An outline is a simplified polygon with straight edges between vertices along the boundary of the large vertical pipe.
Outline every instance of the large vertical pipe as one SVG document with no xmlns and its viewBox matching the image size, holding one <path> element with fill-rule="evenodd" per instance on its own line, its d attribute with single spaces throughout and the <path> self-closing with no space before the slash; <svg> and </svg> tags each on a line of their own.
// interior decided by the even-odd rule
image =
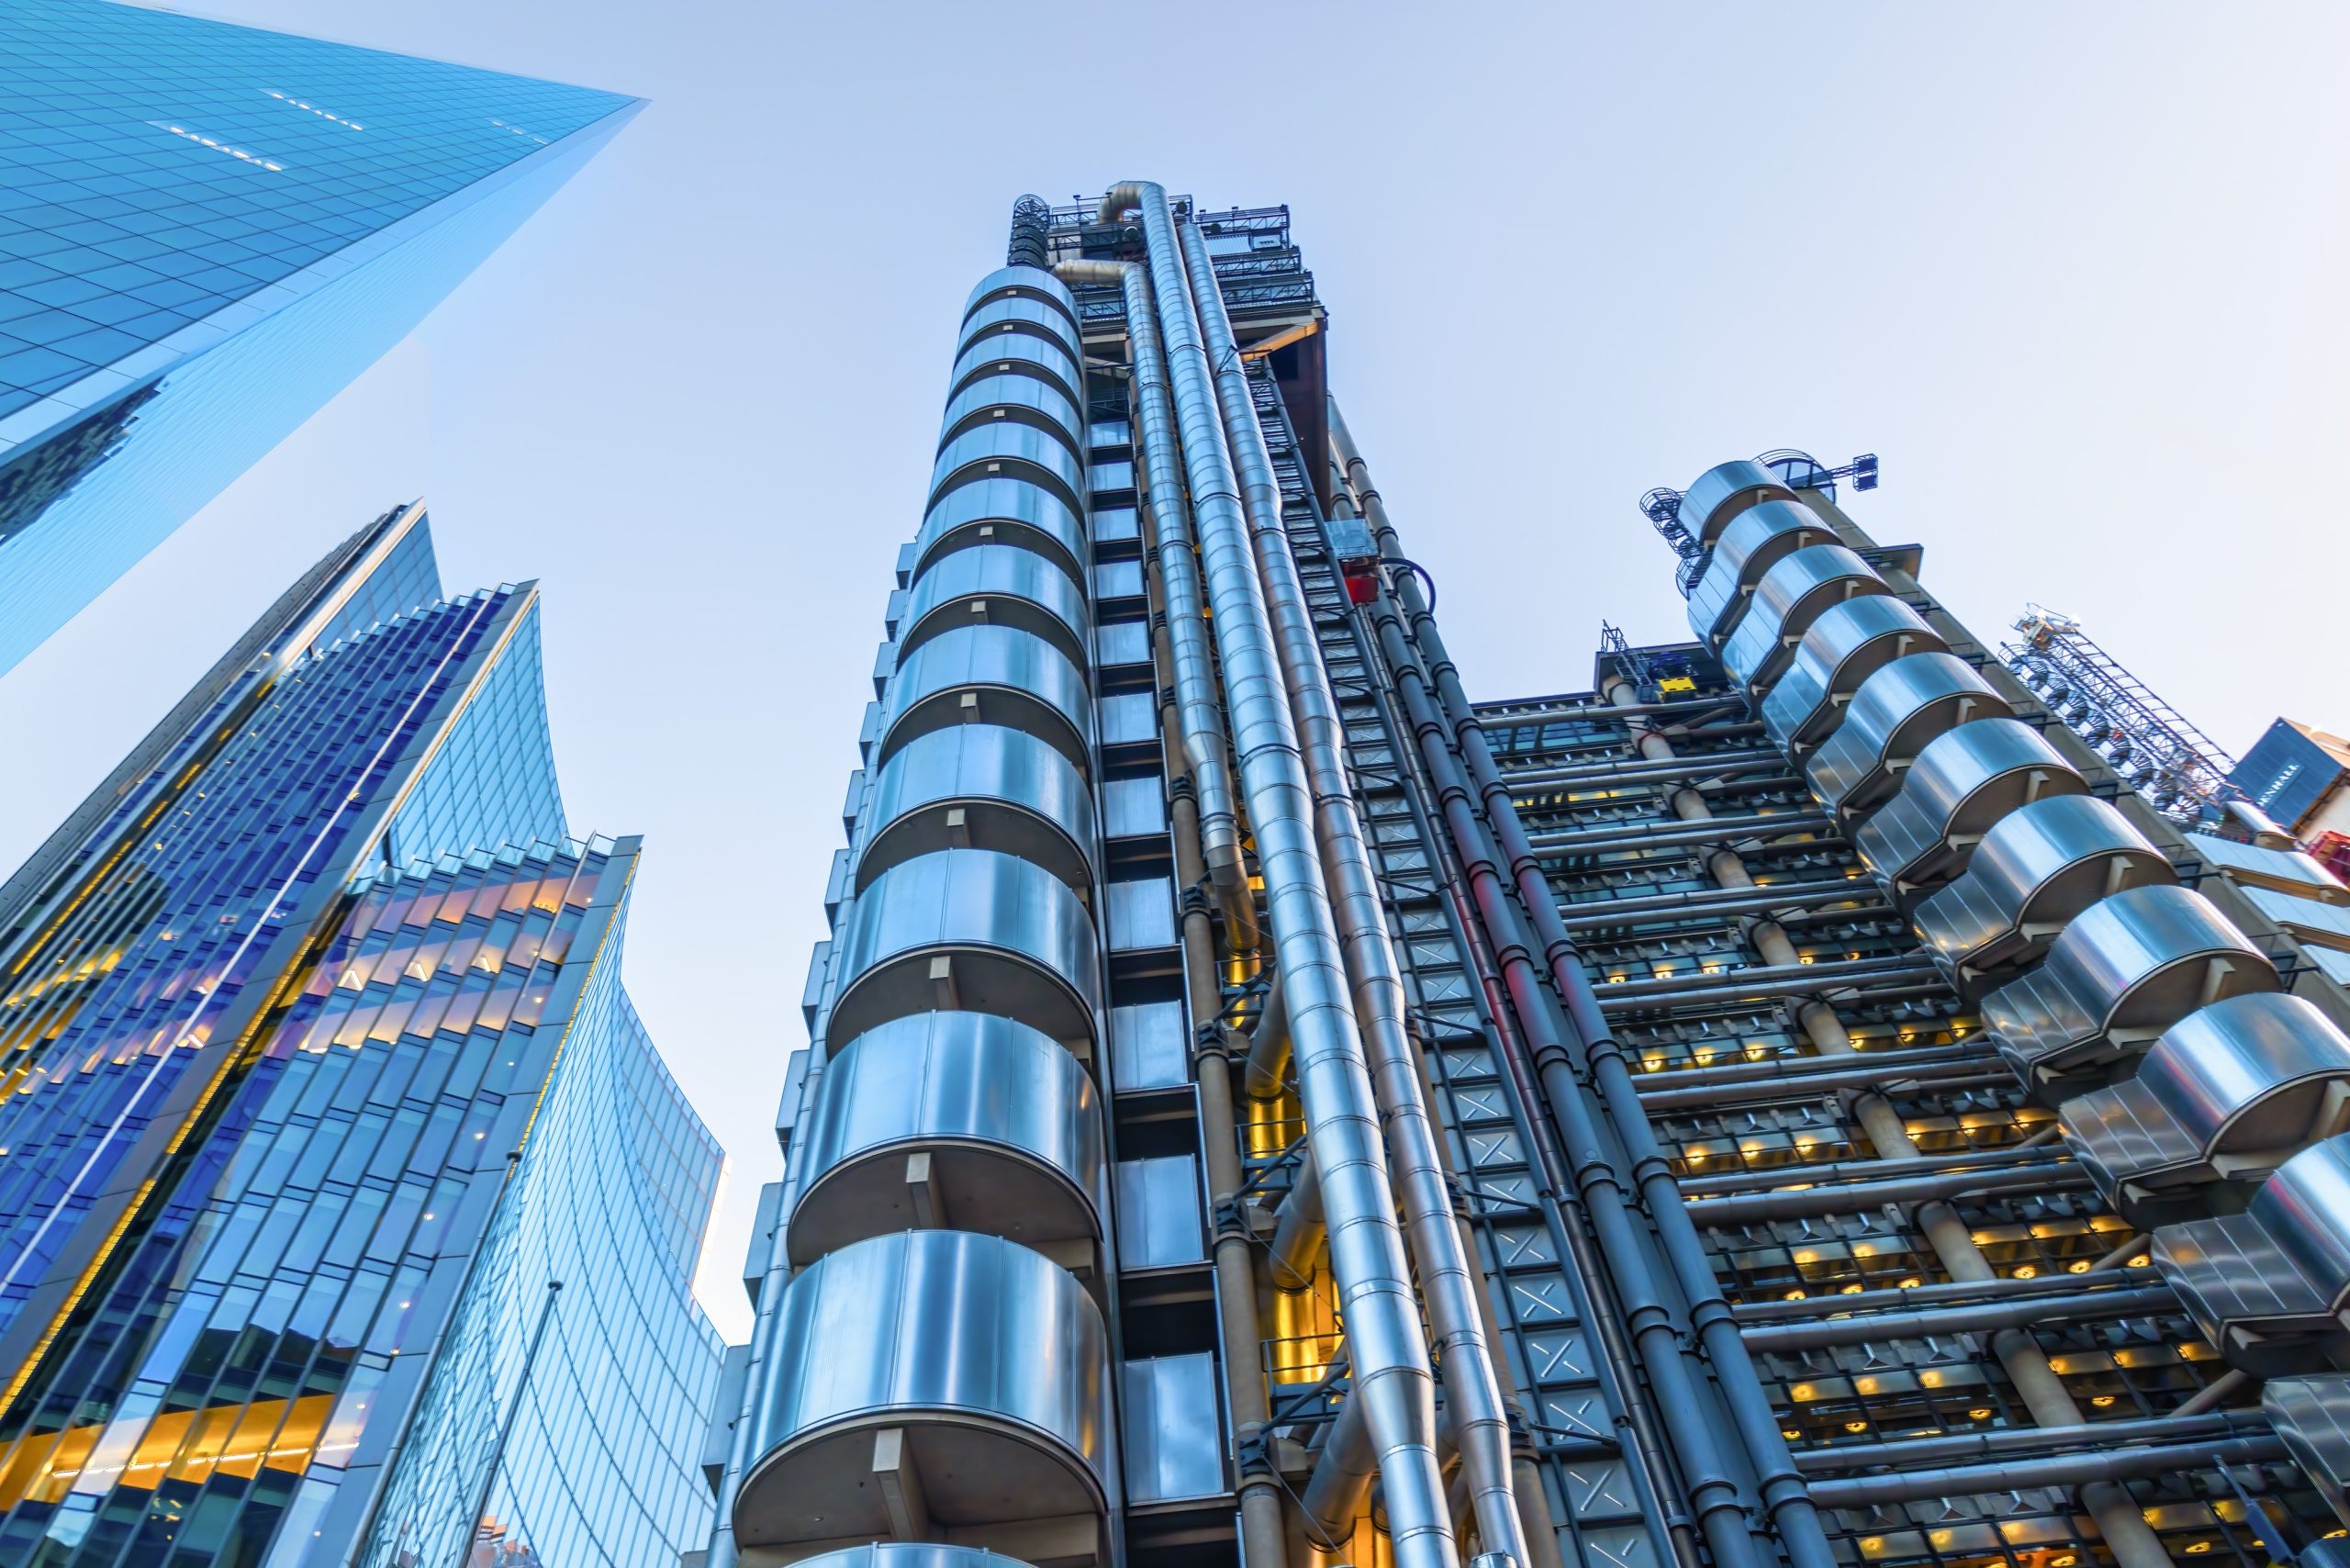
<svg viewBox="0 0 2350 1568">
<path fill-rule="evenodd" d="M 1407 694 L 1423 696 L 1444 722 L 1420 737 L 1434 773 L 1465 766 L 1484 811 L 1472 811 L 1466 782 L 1447 795 L 1446 819 L 1499 947 L 1506 977 L 1532 950 L 1505 938 L 1502 931 L 1519 925 L 1513 901 L 1501 891 L 1499 859 L 1507 856 L 1519 904 L 1533 922 L 1571 1034 L 1581 1047 L 1591 1083 L 1633 1163 L 1630 1175 L 1707 1354 L 1739 1440 L 1757 1473 L 1764 1505 L 1794 1568 L 1832 1568 L 1835 1558 L 1697 1234 L 1680 1199 L 1672 1171 L 1642 1110 L 1621 1051 L 1606 1025 L 1509 797 L 1416 581 L 1405 573 L 1397 588 L 1419 655 L 1403 647 L 1388 592 L 1381 593 L 1382 644 L 1401 673 L 1419 678 L 1403 683 Z M 1620 1193 L 1605 1163 L 1583 1156 L 1598 1146 L 1566 1120 L 1583 1117 L 1584 1089 L 1560 1042 L 1537 1040 L 1538 1068 L 1554 1114 L 1586 1176 L 1608 1178 L 1592 1209 L 1596 1222 Z M 1329 404 L 1332 446 L 1385 557 L 1401 558 L 1398 538 L 1334 399 Z M 1607 1248 L 1622 1287 L 1627 1269 L 1640 1270 L 1638 1257 Z M 1522 1013 L 1544 1003 L 1511 987 Z M 1662 1401 L 1669 1422 L 1677 1414 L 1668 1398 Z M 1635 1322 L 1644 1315 L 1627 1302 Z"/>
<path fill-rule="evenodd" d="M 1377 879 L 1345 766 L 1343 728 L 1282 517 L 1282 504 L 1242 360 L 1203 238 L 1195 224 L 1185 222 L 1180 234 L 1268 609 L 1279 662 L 1314 801 L 1315 832 L 1333 899 L 1333 912 L 1402 1199 L 1407 1236 L 1440 1357 L 1451 1427 L 1483 1551 L 1525 1565 L 1528 1552 L 1514 1494 L 1508 1423 L 1476 1298 L 1481 1286 L 1463 1249 L 1404 1018 L 1407 1001 L 1385 920 Z"/>
<path fill-rule="evenodd" d="M 1221 718 L 1216 712 L 1172 406 L 1150 280 L 1145 269 L 1126 262 L 1080 262 L 1055 268 L 1066 283 L 1118 283 L 1123 291 L 1134 371 L 1137 420 L 1146 484 L 1141 520 L 1147 575 L 1175 874 L 1184 896 L 1180 936 L 1190 1014 L 1197 1026 L 1192 1050 L 1214 1234 L 1216 1302 L 1223 1336 L 1226 1403 L 1234 1425 L 1244 1557 L 1250 1568 L 1283 1568 L 1287 1547 L 1278 1480 L 1259 1460 L 1270 1411 L 1254 1355 L 1260 1339 L 1253 1240 L 1237 1219 L 1243 1174 L 1238 1156 L 1235 1099 L 1220 1027 L 1221 995 L 1211 923 L 1195 890 L 1212 881 L 1203 853 L 1199 769 L 1186 729 L 1187 719 L 1207 725 L 1199 751 L 1210 757 L 1228 817 L 1231 796 Z M 1245 928 L 1248 946 L 1257 941 L 1253 910 Z M 1241 933 L 1227 915 L 1227 930 L 1239 945 Z M 1237 886 L 1243 901 L 1253 898 L 1243 880 Z"/>
<path fill-rule="evenodd" d="M 1151 280 L 1146 268 L 1125 262 L 1082 261 L 1061 263 L 1053 270 L 1065 283 L 1119 284 L 1123 291 L 1132 351 L 1146 490 L 1158 532 L 1155 556 L 1164 584 L 1181 747 L 1196 798 L 1207 871 L 1233 946 L 1246 952 L 1259 945 L 1254 902 L 1243 862 L 1225 726 L 1215 698 L 1215 680 L 1190 513 L 1183 494 L 1182 465 Z"/>
<path fill-rule="evenodd" d="M 1433 1374 L 1402 1242 L 1370 1083 L 1312 826 L 1309 787 L 1280 678 L 1267 611 L 1253 562 L 1168 198 L 1156 184 L 1121 185 L 1103 201 L 1105 211 L 1139 207 L 1224 672 L 1229 711 L 1292 1035 L 1300 1096 L 1325 1197 L 1331 1256 L 1354 1369 L 1354 1398 L 1366 1402 L 1398 1568 L 1457 1568 L 1458 1555 L 1436 1453 Z"/>
<path fill-rule="evenodd" d="M 1284 1076 L 1291 1048 L 1284 1002 L 1276 969 L 1249 1035 L 1246 1062 L 1246 1089 L 1253 1098 L 1267 1099 L 1277 1097 L 1284 1085 Z"/>
</svg>

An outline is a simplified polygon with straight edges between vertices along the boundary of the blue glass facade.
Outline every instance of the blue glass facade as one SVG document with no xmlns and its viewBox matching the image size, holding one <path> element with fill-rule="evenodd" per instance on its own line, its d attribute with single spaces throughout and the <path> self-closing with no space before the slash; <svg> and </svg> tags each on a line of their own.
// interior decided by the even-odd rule
<svg viewBox="0 0 2350 1568">
<path fill-rule="evenodd" d="M 443 846 L 562 841 L 566 835 L 544 705 L 538 612 L 534 606 L 519 617 L 496 666 L 452 727 L 448 739 L 418 779 L 415 790 L 394 819 L 386 839 L 386 857 L 395 865 L 437 853 Z"/>
<path fill-rule="evenodd" d="M 15 663 L 408 330 L 640 106 L 620 95 L 239 28 L 97 0 L 10 0 L 0 11 L 0 670 Z"/>
<path fill-rule="evenodd" d="M 696 1463 L 722 1351 L 688 1288 L 722 1157 L 677 1095 L 620 985 L 621 931 L 636 844 L 565 840 L 538 683 L 535 590 L 528 584 L 441 599 L 422 513 L 405 508 L 370 524 L 288 594 L 0 896 L 0 1562 L 51 1565 L 398 1562 L 456 1552 L 487 1498 L 485 1538 L 547 1562 L 655 1562 L 706 1534 L 711 1504 Z M 530 1331 L 554 1299 L 537 1355 Z"/>
<path fill-rule="evenodd" d="M 370 1568 L 453 1561 L 471 1531 L 482 1562 L 572 1566 L 666 1563 L 702 1543 L 712 1516 L 709 1489 L 698 1467 L 703 1423 L 715 1397 L 723 1345 L 690 1304 L 690 1280 L 722 1158 L 670 1081 L 618 979 L 616 951 L 598 964 L 568 1031 L 563 1070 L 550 1087 L 466 1301 L 451 1328 L 360 1560 Z M 487 1509 L 474 1515 L 503 1419 L 512 1422 Z M 608 883 L 622 880 L 628 866 L 616 858 L 601 873 Z M 548 1324 L 534 1361 L 529 1352 L 543 1312 Z"/>
</svg>

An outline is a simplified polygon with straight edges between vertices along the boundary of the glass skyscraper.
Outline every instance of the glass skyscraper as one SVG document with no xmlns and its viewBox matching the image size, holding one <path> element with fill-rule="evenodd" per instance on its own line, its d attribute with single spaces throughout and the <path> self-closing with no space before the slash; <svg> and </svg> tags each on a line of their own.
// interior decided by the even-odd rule
<svg viewBox="0 0 2350 1568">
<path fill-rule="evenodd" d="M 444 599 L 421 509 L 403 507 L 369 524 L 291 588 L 0 891 L 0 1562 L 56 1568 L 453 1562 L 637 1564 L 667 1561 L 706 1534 L 711 1502 L 698 1465 L 722 1350 L 688 1289 L 723 1160 L 670 1080 L 621 986 L 620 957 L 637 841 L 567 836 L 539 687 L 537 590 L 529 583 Z"/>
<path fill-rule="evenodd" d="M 241 28 L 105 0 L 0 0 L 0 673 L 15 664 L 403 336 L 642 106 L 626 96 Z"/>
</svg>

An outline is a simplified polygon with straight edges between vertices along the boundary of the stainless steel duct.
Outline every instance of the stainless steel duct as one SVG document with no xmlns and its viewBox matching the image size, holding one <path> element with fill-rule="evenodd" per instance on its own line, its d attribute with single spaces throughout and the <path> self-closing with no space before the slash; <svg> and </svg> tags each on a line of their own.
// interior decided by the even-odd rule
<svg viewBox="0 0 2350 1568">
<path fill-rule="evenodd" d="M 1456 1568 L 1458 1554 L 1436 1451 L 1433 1378 L 1380 1138 L 1376 1104 L 1344 978 L 1345 968 L 1311 824 L 1310 788 L 1280 677 L 1267 610 L 1253 563 L 1168 198 L 1157 184 L 1125 184 L 1103 199 L 1105 212 L 1139 207 L 1220 650 L 1242 784 L 1246 791 L 1292 1034 L 1301 1101 L 1325 1196 L 1332 1261 L 1356 1375 L 1353 1399 L 1362 1401 L 1380 1469 L 1395 1562 L 1402 1568 Z"/>
<path fill-rule="evenodd" d="M 1153 659 L 1174 699 L 1172 721 L 1161 711 L 1170 825 L 1179 881 L 1188 890 L 1204 875 L 1224 913 L 1227 939 L 1237 948 L 1261 945 L 1252 892 L 1241 872 L 1223 719 L 1214 694 L 1193 535 L 1155 297 L 1147 269 L 1133 263 L 1081 261 L 1061 263 L 1056 270 L 1067 282 L 1118 284 L 1122 290 L 1135 376 L 1148 515 L 1145 534 L 1163 617 Z M 1254 1346 L 1259 1337 L 1251 1245 L 1237 1226 L 1218 1226 L 1215 1242 L 1217 1311 L 1227 1346 Z M 1241 1181 L 1232 1140 L 1215 1138 L 1213 1129 L 1234 1125 L 1227 1062 L 1220 1050 L 1201 1050 L 1195 1056 L 1212 1194 L 1221 1210 Z M 1276 1476 L 1244 1462 L 1237 1465 L 1242 1552 L 1248 1562 L 1281 1564 L 1284 1560 L 1284 1525 Z M 1267 1412 L 1264 1386 L 1252 1361 L 1237 1365 L 1228 1354 L 1224 1371 L 1237 1459 L 1260 1439 Z M 1218 992 L 1204 911 L 1183 918 L 1186 988 L 1195 1018 L 1212 1015 Z M 1209 847 L 1208 808 L 1213 800 L 1233 838 L 1225 881 L 1219 884 Z M 1178 755 L 1190 776 L 1190 800 L 1177 797 Z"/>
<path fill-rule="evenodd" d="M 1527 1551 L 1513 1488 L 1507 1417 L 1474 1294 L 1481 1283 L 1462 1248 L 1405 1017 L 1407 1001 L 1385 920 L 1376 874 L 1343 760 L 1344 731 L 1282 518 L 1282 506 L 1242 357 L 1198 226 L 1186 221 L 1179 230 L 1273 633 L 1315 807 L 1315 826 L 1379 1107 L 1384 1113 L 1390 1158 L 1398 1175 L 1407 1235 L 1440 1356 L 1452 1430 L 1484 1550 L 1524 1564 Z"/>
<path fill-rule="evenodd" d="M 1167 607 L 1182 747 L 1199 809 L 1204 858 L 1215 898 L 1233 947 L 1246 952 L 1261 942 L 1243 858 L 1225 725 L 1215 700 L 1215 684 L 1190 505 L 1185 498 L 1183 467 L 1151 278 L 1146 267 L 1123 261 L 1076 261 L 1056 264 L 1054 274 L 1069 284 L 1116 284 L 1122 288 L 1130 339 L 1147 498 L 1158 532 L 1158 561 Z"/>
<path fill-rule="evenodd" d="M 1268 1099 L 1277 1097 L 1282 1088 L 1291 1048 L 1286 1006 L 1278 967 L 1274 968 L 1255 1021 L 1248 1035 L 1246 1090 L 1252 1098 Z"/>
<path fill-rule="evenodd" d="M 1311 1282 L 1314 1258 L 1319 1253 L 1326 1232 L 1321 1191 L 1310 1149 L 1301 1158 L 1291 1189 L 1277 1209 L 1275 1229 L 1269 1246 L 1269 1257 L 1275 1286 L 1284 1290 L 1304 1290 Z"/>
</svg>

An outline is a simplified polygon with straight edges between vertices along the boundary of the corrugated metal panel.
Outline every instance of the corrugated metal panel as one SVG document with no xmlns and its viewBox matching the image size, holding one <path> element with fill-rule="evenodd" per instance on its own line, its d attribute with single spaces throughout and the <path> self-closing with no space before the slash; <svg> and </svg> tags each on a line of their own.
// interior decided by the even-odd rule
<svg viewBox="0 0 2350 1568">
<path fill-rule="evenodd" d="M 1222 1423 L 1213 1354 L 1202 1352 L 1190 1355 L 1130 1361 L 1123 1367 L 1125 1475 L 1128 1503 L 1141 1505 L 1218 1495 L 1228 1490 L 1224 1473 Z"/>
<path fill-rule="evenodd" d="M 1145 593 L 1141 562 L 1136 561 L 1117 561 L 1098 565 L 1094 569 L 1093 583 L 1096 600 L 1140 598 Z"/>
<path fill-rule="evenodd" d="M 1175 946 L 1177 938 L 1171 883 L 1164 878 L 1113 882 L 1105 887 L 1110 946 L 1113 951 L 1132 951 Z"/>
<path fill-rule="evenodd" d="M 1188 1154 L 1120 1162 L 1116 1168 L 1119 1256 L 1125 1271 L 1173 1267 L 1200 1262 L 1206 1257 L 1201 1217 L 1201 1198 L 1196 1159 Z"/>
<path fill-rule="evenodd" d="M 1157 698 L 1148 692 L 1106 697 L 1101 700 L 1100 737 L 1104 745 L 1146 744 L 1157 737 Z"/>
<path fill-rule="evenodd" d="M 1190 1081 L 1183 1004 L 1180 1001 L 1118 1006 L 1111 1011 L 1113 1087 L 1122 1092 L 1181 1086 Z"/>
<path fill-rule="evenodd" d="M 1147 623 L 1141 622 L 1122 622 L 1101 625 L 1096 632 L 1096 657 L 1103 667 L 1147 664 L 1151 658 Z"/>
<path fill-rule="evenodd" d="M 1156 774 L 1138 778 L 1110 780 L 1102 786 L 1102 797 L 1104 815 L 1103 836 L 1116 838 L 1158 834 L 1168 832 L 1169 822 L 1162 780 Z"/>
</svg>

